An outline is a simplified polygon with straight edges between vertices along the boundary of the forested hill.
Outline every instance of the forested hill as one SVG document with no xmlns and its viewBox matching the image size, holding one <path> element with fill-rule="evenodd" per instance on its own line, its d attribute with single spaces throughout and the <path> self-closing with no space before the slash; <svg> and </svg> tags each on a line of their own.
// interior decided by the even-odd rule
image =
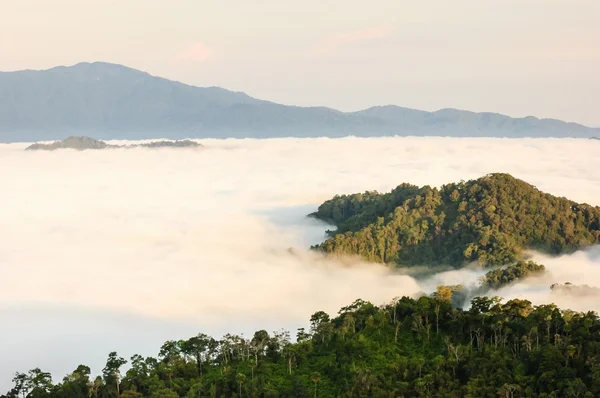
<svg viewBox="0 0 600 398">
<path fill-rule="evenodd" d="M 70 374 L 53 382 L 51 375 L 38 368 L 14 376 L 14 388 L 7 392 L 5 398 L 73 398 L 284 397 L 296 398 L 371 397 L 375 398 L 426 397 L 506 398 L 529 397 L 600 397 L 600 321 L 595 313 L 578 313 L 559 309 L 553 305 L 532 306 L 530 301 L 515 299 L 502 304 L 497 298 L 476 297 L 468 311 L 454 308 L 447 290 L 441 289 L 431 297 L 423 296 L 417 300 L 404 297 L 381 307 L 359 300 L 344 308 L 333 318 L 320 310 L 310 317 L 310 330 L 298 329 L 297 342 L 292 342 L 288 332 L 269 333 L 264 330 L 257 331 L 252 338 L 228 334 L 218 340 L 202 334 L 181 341 L 167 341 L 160 347 L 157 358 L 134 355 L 128 360 L 114 352 L 109 354 L 101 376 L 94 377 L 88 366 L 80 365 Z"/>
<path fill-rule="evenodd" d="M 315 248 L 329 253 L 359 255 L 370 261 L 403 265 L 444 264 L 459 266 L 472 261 L 477 261 L 484 265 L 510 264 L 520 258 L 527 248 L 555 254 L 570 251 L 600 242 L 600 208 L 544 193 L 533 186 L 509 174 L 491 174 L 475 180 L 444 185 L 441 189 L 403 184 L 389 193 L 368 192 L 350 195 L 337 196 L 321 205 L 313 216 L 335 224 L 338 228 L 330 238 Z"/>
</svg>

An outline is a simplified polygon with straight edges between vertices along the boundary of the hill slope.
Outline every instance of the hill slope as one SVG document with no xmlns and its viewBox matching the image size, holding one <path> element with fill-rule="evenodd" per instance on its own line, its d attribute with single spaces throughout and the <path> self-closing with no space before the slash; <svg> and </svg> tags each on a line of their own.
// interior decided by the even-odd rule
<svg viewBox="0 0 600 398">
<path fill-rule="evenodd" d="M 187 137 L 244 137 L 325 136 L 336 137 L 349 135 L 366 136 L 400 135 L 496 136 L 509 137 L 528 136 L 565 137 L 589 137 L 600 134 L 600 129 L 593 129 L 577 124 L 548 119 L 527 118 L 515 119 L 498 114 L 469 112 L 450 109 L 428 112 L 393 106 L 376 107 L 357 112 L 347 113 L 328 108 L 286 106 L 253 98 L 243 93 L 229 91 L 218 87 L 196 87 L 157 77 L 124 66 L 105 63 L 82 63 L 69 67 L 58 67 L 41 71 L 0 72 L 0 142 L 65 139 L 69 135 L 89 135 L 102 139 L 182 138 Z"/>
<path fill-rule="evenodd" d="M 578 203 L 541 192 L 531 185 L 506 174 L 492 174 L 475 180 L 445 185 L 441 189 L 403 184 L 387 194 L 369 193 L 337 196 L 321 205 L 313 216 L 333 223 L 339 227 L 332 237 L 316 247 L 326 252 L 340 254 L 357 254 L 370 261 L 408 265 L 433 264 L 450 264 L 456 266 L 475 260 L 485 265 L 509 264 L 520 258 L 525 250 L 531 248 L 551 253 L 560 253 L 600 242 L 600 208 Z"/>
</svg>

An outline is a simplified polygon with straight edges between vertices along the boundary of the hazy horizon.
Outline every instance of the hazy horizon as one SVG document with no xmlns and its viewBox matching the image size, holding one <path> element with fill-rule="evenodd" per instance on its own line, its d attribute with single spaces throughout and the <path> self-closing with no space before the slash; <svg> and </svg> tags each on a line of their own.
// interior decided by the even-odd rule
<svg viewBox="0 0 600 398">
<path fill-rule="evenodd" d="M 533 116 L 571 121 L 591 126 L 600 126 L 600 118 L 595 105 L 600 87 L 600 28 L 596 22 L 600 16 L 600 3 L 594 0 L 584 0 L 576 2 L 546 1 L 487 0 L 475 3 L 467 0 L 412 2 L 386 0 L 374 6 L 352 1 L 286 3 L 270 0 L 251 5 L 240 1 L 224 4 L 184 0 L 175 8 L 156 1 L 132 0 L 126 3 L 93 1 L 84 3 L 73 0 L 57 0 L 49 3 L 25 0 L 4 4 L 0 20 L 0 70 L 42 69 L 86 61 L 101 61 L 122 64 L 159 76 L 198 86 L 217 86 L 274 102 L 302 106 L 325 106 L 344 111 L 354 111 L 376 105 L 390 104 L 429 111 L 446 108 L 464 109 L 476 112 L 494 112 L 517 117 Z"/>
</svg>

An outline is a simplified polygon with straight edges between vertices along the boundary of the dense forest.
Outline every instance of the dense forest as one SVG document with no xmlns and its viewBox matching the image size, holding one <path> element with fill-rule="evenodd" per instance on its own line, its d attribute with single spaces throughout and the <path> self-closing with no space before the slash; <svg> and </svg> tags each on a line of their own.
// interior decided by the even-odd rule
<svg viewBox="0 0 600 398">
<path fill-rule="evenodd" d="M 497 289 L 531 276 L 538 275 L 545 272 L 545 266 L 531 261 L 520 261 L 515 264 L 510 265 L 506 267 L 487 272 L 481 281 L 483 288 Z"/>
<path fill-rule="evenodd" d="M 475 261 L 483 265 L 503 265 L 522 259 L 525 250 L 533 249 L 553 254 L 563 253 L 600 242 L 600 208 L 578 203 L 542 192 L 530 184 L 506 174 L 491 174 L 475 180 L 444 185 L 440 189 L 403 184 L 389 193 L 367 192 L 360 194 L 337 196 L 323 203 L 312 216 L 335 224 L 337 228 L 326 241 L 314 248 L 328 253 L 358 255 L 369 261 L 402 265 L 445 264 L 456 266 Z"/>
<path fill-rule="evenodd" d="M 293 342 L 289 333 L 258 331 L 250 338 L 228 334 L 218 340 L 202 334 L 184 340 L 164 342 L 156 358 L 134 355 L 128 361 L 114 352 L 110 353 L 100 376 L 93 377 L 89 367 L 81 365 L 55 384 L 49 374 L 37 368 L 14 376 L 14 386 L 3 398 L 100 398 L 253 397 L 506 397 L 600 397 L 600 320 L 594 312 L 580 313 L 560 309 L 553 305 L 532 306 L 529 301 L 516 299 L 503 303 L 499 298 L 475 297 L 468 311 L 452 306 L 453 287 L 440 286 L 434 294 L 416 299 L 403 297 L 380 307 L 359 299 L 332 317 L 320 310 L 311 316 L 309 330 L 299 329 Z"/>
</svg>

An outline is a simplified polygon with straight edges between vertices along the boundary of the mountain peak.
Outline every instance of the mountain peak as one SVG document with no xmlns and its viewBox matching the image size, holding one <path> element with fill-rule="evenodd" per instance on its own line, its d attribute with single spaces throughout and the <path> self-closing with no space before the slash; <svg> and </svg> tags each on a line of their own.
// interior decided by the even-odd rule
<svg viewBox="0 0 600 398">
<path fill-rule="evenodd" d="M 59 66 L 46 70 L 38 71 L 39 73 L 54 71 L 83 74 L 87 73 L 112 75 L 123 74 L 132 74 L 150 76 L 148 73 L 122 65 L 113 63 L 96 61 L 94 62 L 81 62 L 73 65 L 65 66 Z"/>
<path fill-rule="evenodd" d="M 135 71 L 141 73 L 146 73 L 141 71 L 124 65 L 113 63 L 101 61 L 94 61 L 90 62 L 84 61 L 71 65 L 59 66 L 67 69 L 109 69 L 128 70 Z"/>
</svg>

